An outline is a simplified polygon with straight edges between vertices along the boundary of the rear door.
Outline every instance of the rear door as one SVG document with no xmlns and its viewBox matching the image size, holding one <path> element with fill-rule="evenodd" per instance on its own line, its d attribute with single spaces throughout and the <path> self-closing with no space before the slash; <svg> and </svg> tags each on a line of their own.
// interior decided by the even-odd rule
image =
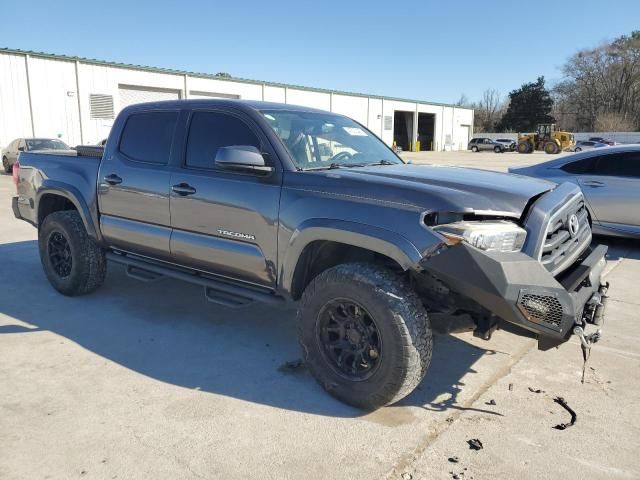
<svg viewBox="0 0 640 480">
<path fill-rule="evenodd" d="M 600 223 L 607 224 L 611 227 L 629 231 L 637 231 L 640 221 L 640 151 L 624 152 L 602 155 L 598 156 L 596 161 L 590 172 L 579 176 L 579 182 L 586 197 Z"/>
<path fill-rule="evenodd" d="M 267 287 L 275 287 L 276 280 L 278 214 L 282 175 L 274 153 L 259 128 L 246 116 L 231 110 L 215 109 L 193 111 L 189 115 L 185 146 L 181 161 L 175 167 L 171 177 L 171 220 L 172 227 L 171 250 L 174 262 L 194 268 Z M 234 145 L 252 145 L 264 152 L 267 163 L 274 162 L 275 171 L 268 176 L 227 171 L 216 168 L 214 160 L 219 148 Z"/>
<path fill-rule="evenodd" d="M 134 112 L 126 118 L 119 138 L 111 142 L 100 167 L 98 179 L 98 196 L 101 230 L 105 238 L 111 246 L 140 254 L 163 259 L 170 259 L 170 213 L 169 208 L 170 178 L 169 161 L 172 153 L 179 115 L 179 109 Z"/>
</svg>

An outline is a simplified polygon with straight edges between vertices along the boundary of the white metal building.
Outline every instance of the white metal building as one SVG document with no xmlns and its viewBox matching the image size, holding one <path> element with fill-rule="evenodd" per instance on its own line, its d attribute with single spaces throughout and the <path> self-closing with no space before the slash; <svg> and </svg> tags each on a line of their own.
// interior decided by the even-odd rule
<svg viewBox="0 0 640 480">
<path fill-rule="evenodd" d="M 16 137 L 49 137 L 60 138 L 70 145 L 93 144 L 107 137 L 115 116 L 124 106 L 145 101 L 186 98 L 233 98 L 272 101 L 313 107 L 346 115 L 365 125 L 391 146 L 394 142 L 404 150 L 451 150 L 466 149 L 468 141 L 473 134 L 473 110 L 443 104 L 303 87 L 298 86 L 141 66 L 121 64 L 89 59 L 7 49 L 0 49 L 0 146 L 4 147 Z"/>
</svg>

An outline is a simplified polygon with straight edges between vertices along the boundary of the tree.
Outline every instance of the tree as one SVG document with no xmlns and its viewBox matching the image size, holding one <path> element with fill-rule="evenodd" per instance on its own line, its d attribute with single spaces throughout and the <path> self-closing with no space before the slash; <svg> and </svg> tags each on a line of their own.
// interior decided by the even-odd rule
<svg viewBox="0 0 640 480">
<path fill-rule="evenodd" d="M 605 124 L 612 126 L 611 118 L 622 128 L 629 125 L 633 128 L 640 128 L 640 31 L 635 31 L 629 36 L 624 35 L 608 43 L 604 43 L 597 48 L 582 50 L 570 57 L 562 68 L 564 79 L 554 89 L 556 96 L 576 128 L 589 131 L 599 131 Z"/>
<path fill-rule="evenodd" d="M 474 115 L 476 127 L 478 132 L 491 132 L 495 131 L 496 124 L 501 114 L 501 106 L 502 106 L 500 93 L 494 89 L 485 89 L 480 100 L 473 106 L 475 110 Z"/>
<path fill-rule="evenodd" d="M 480 100 L 475 102 L 470 102 L 465 94 L 462 94 L 456 105 L 462 107 L 474 109 L 474 131 L 478 133 L 485 132 L 494 132 L 498 120 L 504 112 L 505 108 L 504 102 L 502 102 L 500 93 L 494 89 L 485 89 Z"/>
<path fill-rule="evenodd" d="M 219 72 L 215 74 L 215 77 L 226 78 L 232 78 L 231 74 L 230 74 L 226 72 Z"/>
<path fill-rule="evenodd" d="M 524 84 L 518 89 L 514 90 L 509 93 L 509 105 L 505 113 L 502 117 L 498 125 L 498 130 L 503 131 L 509 130 L 523 132 L 527 132 L 534 131 L 538 123 L 552 123 L 556 120 L 550 115 L 554 103 L 550 93 L 545 86 L 545 80 L 542 75 L 534 82 Z"/>
</svg>

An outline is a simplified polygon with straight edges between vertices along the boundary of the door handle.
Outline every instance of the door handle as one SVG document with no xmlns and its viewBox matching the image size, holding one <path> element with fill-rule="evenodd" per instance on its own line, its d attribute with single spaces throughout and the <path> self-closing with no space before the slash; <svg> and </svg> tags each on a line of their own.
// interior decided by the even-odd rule
<svg viewBox="0 0 640 480">
<path fill-rule="evenodd" d="M 173 185 L 172 187 L 172 191 L 177 194 L 183 196 L 191 195 L 196 193 L 196 189 L 186 183 L 179 183 L 181 184 Z"/>
<path fill-rule="evenodd" d="M 600 188 L 605 186 L 605 183 L 598 181 L 586 181 L 585 180 L 584 185 L 587 186 L 594 188 Z"/>
<path fill-rule="evenodd" d="M 112 185 L 116 185 L 122 183 L 122 178 L 115 174 L 111 174 L 104 177 L 104 181 L 109 184 Z"/>
</svg>

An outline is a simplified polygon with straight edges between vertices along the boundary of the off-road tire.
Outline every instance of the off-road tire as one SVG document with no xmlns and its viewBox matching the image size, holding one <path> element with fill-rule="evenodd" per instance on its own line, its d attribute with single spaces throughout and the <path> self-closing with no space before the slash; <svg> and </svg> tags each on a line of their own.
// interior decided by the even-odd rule
<svg viewBox="0 0 640 480">
<path fill-rule="evenodd" d="M 12 167 L 9 163 L 8 159 L 5 157 L 2 158 L 2 163 L 4 170 L 6 174 L 11 174 L 12 172 Z"/>
<path fill-rule="evenodd" d="M 479 150 L 480 149 L 476 146 L 472 146 L 471 151 L 475 153 L 477 153 Z"/>
<path fill-rule="evenodd" d="M 106 275 L 107 265 L 104 250 L 89 237 L 80 216 L 77 211 L 58 211 L 47 216 L 39 227 L 38 237 L 40 257 L 44 271 L 51 285 L 63 295 L 74 296 L 90 293 L 103 284 Z M 54 268 L 49 251 L 49 243 L 51 236 L 57 233 L 61 234 L 69 245 L 71 261 L 70 273 L 66 276 L 60 276 Z"/>
<path fill-rule="evenodd" d="M 347 263 L 328 269 L 313 279 L 304 292 L 298 308 L 298 336 L 306 365 L 311 373 L 327 392 L 343 402 L 362 409 L 371 410 L 397 402 L 415 389 L 424 377 L 431 361 L 432 351 L 432 330 L 427 314 L 418 296 L 399 275 L 377 265 L 365 263 Z M 346 378 L 337 371 L 327 358 L 317 334 L 318 322 L 324 306 L 336 299 L 347 299 L 359 303 L 374 319 L 378 328 L 381 342 L 381 348 L 378 367 L 367 379 L 355 380 Z"/>
</svg>

